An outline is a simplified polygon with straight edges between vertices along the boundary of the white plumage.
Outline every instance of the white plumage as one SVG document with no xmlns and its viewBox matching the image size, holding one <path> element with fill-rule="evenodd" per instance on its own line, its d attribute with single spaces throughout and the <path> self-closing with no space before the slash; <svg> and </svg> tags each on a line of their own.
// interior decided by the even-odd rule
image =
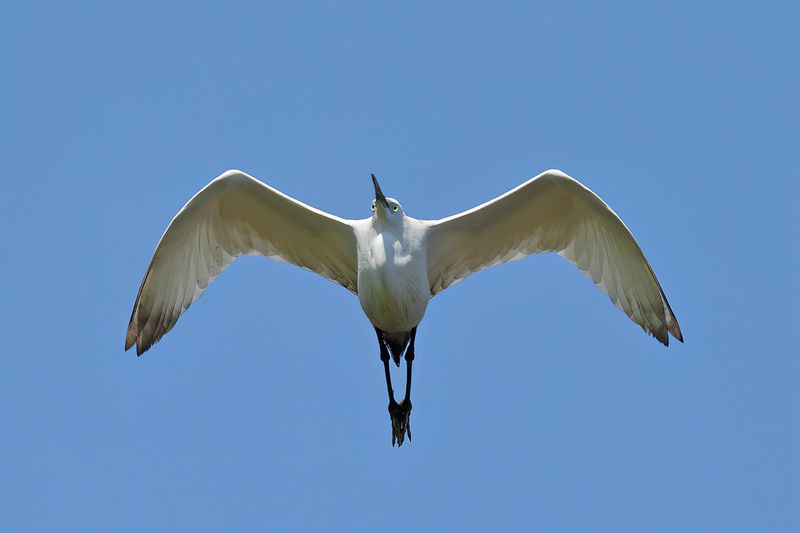
<svg viewBox="0 0 800 533">
<path fill-rule="evenodd" d="M 215 179 L 193 197 L 175 217 L 160 240 L 139 291 L 127 331 L 125 349 L 136 345 L 137 355 L 145 352 L 174 326 L 181 314 L 202 295 L 209 283 L 240 255 L 261 255 L 287 262 L 317 273 L 356 294 L 367 317 L 378 330 L 382 359 L 387 346 L 397 362 L 410 339 L 406 360 L 413 360 L 413 338 L 431 297 L 481 269 L 536 253 L 555 252 L 574 264 L 596 283 L 627 316 L 667 346 L 670 335 L 682 341 L 681 330 L 651 267 L 630 232 L 617 215 L 593 192 L 561 171 L 549 170 L 479 207 L 439 220 L 420 220 L 407 216 L 397 200 L 384 197 L 376 180 L 372 217 L 350 221 L 317 210 L 285 195 L 242 172 L 231 170 Z M 393 420 L 395 439 L 399 430 L 407 431 L 408 412 L 404 423 Z M 394 400 L 387 369 L 391 413 Z"/>
</svg>

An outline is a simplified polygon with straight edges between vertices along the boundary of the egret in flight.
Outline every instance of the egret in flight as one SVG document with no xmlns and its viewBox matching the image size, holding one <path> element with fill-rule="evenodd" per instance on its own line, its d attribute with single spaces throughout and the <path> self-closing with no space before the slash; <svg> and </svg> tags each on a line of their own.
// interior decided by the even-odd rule
<svg viewBox="0 0 800 533">
<path fill-rule="evenodd" d="M 416 331 L 431 298 L 448 287 L 485 268 L 536 253 L 555 252 L 575 265 L 606 293 L 621 311 L 666 346 L 670 335 L 683 342 L 681 330 L 655 274 L 629 230 L 611 208 L 592 191 L 559 170 L 549 170 L 498 197 L 472 209 L 438 220 L 420 220 L 407 215 L 398 200 L 385 196 L 373 174 L 374 197 L 370 205 L 371 216 L 358 220 L 347 220 L 310 207 L 237 170 L 229 170 L 209 183 L 178 212 L 160 239 L 140 287 L 127 330 L 125 350 L 135 345 L 138 356 L 145 352 L 175 325 L 179 317 L 203 294 L 209 283 L 240 255 L 259 255 L 291 263 L 319 274 L 355 294 L 376 332 L 387 385 L 393 444 L 402 445 L 407 434 L 410 440 L 411 382 Z M 407 366 L 404 399 L 396 402 L 389 369 L 390 356 L 398 367 L 403 356 Z"/>
</svg>

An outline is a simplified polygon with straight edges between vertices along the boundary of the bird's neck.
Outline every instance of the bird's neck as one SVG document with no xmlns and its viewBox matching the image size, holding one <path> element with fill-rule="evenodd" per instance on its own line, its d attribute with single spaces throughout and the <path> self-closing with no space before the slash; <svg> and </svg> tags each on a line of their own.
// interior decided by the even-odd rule
<svg viewBox="0 0 800 533">
<path fill-rule="evenodd" d="M 402 220 L 391 220 L 379 217 L 376 217 L 373 221 L 373 228 L 378 234 L 389 233 L 399 236 L 403 234 L 403 224 Z"/>
</svg>

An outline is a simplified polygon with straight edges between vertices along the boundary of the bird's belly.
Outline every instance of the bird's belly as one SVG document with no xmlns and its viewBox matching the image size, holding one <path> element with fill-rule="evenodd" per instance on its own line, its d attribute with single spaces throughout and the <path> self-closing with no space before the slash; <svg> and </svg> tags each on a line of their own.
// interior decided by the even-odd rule
<svg viewBox="0 0 800 533">
<path fill-rule="evenodd" d="M 426 276 L 417 276 L 410 272 L 395 271 L 390 274 L 382 269 L 366 269 L 359 272 L 358 281 L 358 291 L 360 303 L 366 315 L 373 325 L 385 332 L 406 332 L 416 327 L 423 318 L 430 296 L 430 291 Z"/>
</svg>

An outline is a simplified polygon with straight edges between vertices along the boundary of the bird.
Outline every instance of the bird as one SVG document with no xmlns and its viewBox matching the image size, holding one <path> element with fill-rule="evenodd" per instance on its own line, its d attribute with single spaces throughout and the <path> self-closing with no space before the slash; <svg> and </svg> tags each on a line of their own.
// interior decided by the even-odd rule
<svg viewBox="0 0 800 533">
<path fill-rule="evenodd" d="M 354 220 L 341 218 L 297 201 L 240 170 L 227 170 L 195 194 L 173 218 L 157 245 L 138 292 L 126 332 L 125 351 L 135 346 L 137 355 L 142 355 L 174 327 L 178 319 L 236 257 L 256 254 L 289 263 L 318 274 L 353 293 L 374 328 L 385 375 L 392 432 L 392 447 L 411 440 L 411 382 L 417 329 L 432 297 L 482 269 L 535 254 L 553 252 L 568 260 L 593 281 L 632 321 L 667 347 L 670 335 L 683 343 L 682 331 L 662 288 L 636 240 L 617 214 L 596 193 L 565 173 L 552 168 L 478 207 L 438 220 L 416 219 L 406 214 L 398 199 L 385 196 L 374 174 L 370 174 L 375 195 L 370 204 L 370 217 Z M 399 368 L 402 356 L 406 363 L 405 395 L 396 402 L 390 374 L 390 358 Z"/>
</svg>

